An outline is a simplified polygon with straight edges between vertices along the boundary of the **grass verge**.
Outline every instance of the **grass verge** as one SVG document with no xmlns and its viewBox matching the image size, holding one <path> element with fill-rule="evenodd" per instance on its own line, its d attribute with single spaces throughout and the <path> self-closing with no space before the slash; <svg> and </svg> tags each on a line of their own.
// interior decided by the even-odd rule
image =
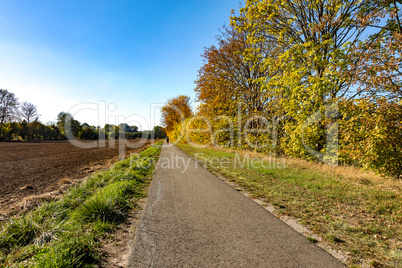
<svg viewBox="0 0 402 268">
<path fill-rule="evenodd" d="M 95 267 L 102 257 L 99 249 L 101 245 L 100 240 L 115 230 L 118 224 L 124 221 L 128 214 L 129 210 L 137 207 L 137 201 L 146 195 L 145 189 L 152 179 L 153 171 L 159 155 L 162 143 L 160 142 L 146 150 L 125 160 L 116 163 L 110 170 L 97 173 L 91 176 L 83 183 L 70 189 L 63 198 L 52 202 L 44 202 L 35 209 L 28 212 L 23 215 L 15 217 L 0 226 L 0 267 Z"/>
<path fill-rule="evenodd" d="M 323 238 L 325 243 L 336 249 L 341 250 L 348 255 L 348 266 L 353 267 L 360 267 L 363 261 L 373 267 L 402 267 L 402 182 L 394 179 L 380 177 L 371 173 L 348 167 L 331 167 L 321 164 L 295 159 L 279 159 L 256 153 L 214 148 L 200 148 L 185 144 L 177 144 L 178 147 L 198 160 L 202 160 L 206 167 L 221 174 L 257 198 L 274 205 L 279 215 L 284 215 L 296 218 L 298 222 L 306 226 L 319 236 Z"/>
</svg>

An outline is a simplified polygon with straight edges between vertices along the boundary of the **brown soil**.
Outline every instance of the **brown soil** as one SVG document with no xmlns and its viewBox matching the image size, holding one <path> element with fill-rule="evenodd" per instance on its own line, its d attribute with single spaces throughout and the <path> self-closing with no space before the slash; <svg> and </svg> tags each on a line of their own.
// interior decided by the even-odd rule
<svg viewBox="0 0 402 268">
<path fill-rule="evenodd" d="M 0 142 L 0 219 L 4 211 L 28 196 L 39 195 L 57 190 L 63 184 L 70 183 L 83 178 L 97 170 L 106 168 L 119 159 L 119 147 L 117 143 L 106 141 L 105 146 L 100 146 L 90 149 L 84 149 L 76 147 L 68 141 L 56 141 L 48 142 L 9 142 L 11 143 Z M 150 140 L 145 145 L 138 149 L 126 148 L 124 153 L 125 157 L 133 153 L 141 151 L 150 146 Z"/>
</svg>

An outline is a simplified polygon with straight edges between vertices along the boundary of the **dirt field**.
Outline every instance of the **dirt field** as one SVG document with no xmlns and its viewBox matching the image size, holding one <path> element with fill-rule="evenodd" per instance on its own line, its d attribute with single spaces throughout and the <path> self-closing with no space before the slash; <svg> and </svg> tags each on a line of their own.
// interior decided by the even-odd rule
<svg viewBox="0 0 402 268">
<path fill-rule="evenodd" d="M 117 145 L 113 147 L 113 143 L 106 141 L 105 147 L 99 147 L 92 149 L 84 149 L 76 147 L 68 141 L 58 141 L 56 142 L 0 142 L 0 212 L 28 196 L 41 194 L 57 190 L 60 186 L 60 180 L 65 179 L 70 179 L 65 181 L 74 180 L 83 178 L 94 171 L 108 167 L 119 158 L 119 149 Z M 136 149 L 126 149 L 125 154 L 127 156 L 132 153 L 142 151 L 150 146 L 150 140 L 142 148 Z"/>
</svg>

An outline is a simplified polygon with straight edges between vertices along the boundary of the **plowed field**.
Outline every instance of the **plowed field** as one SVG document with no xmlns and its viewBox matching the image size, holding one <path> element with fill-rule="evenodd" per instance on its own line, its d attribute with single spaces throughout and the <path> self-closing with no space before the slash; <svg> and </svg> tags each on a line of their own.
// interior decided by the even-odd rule
<svg viewBox="0 0 402 268">
<path fill-rule="evenodd" d="M 68 141 L 57 141 L 53 142 L 0 142 L 0 211 L 11 204 L 16 202 L 27 196 L 41 194 L 55 190 L 60 186 L 60 180 L 65 179 L 73 180 L 82 178 L 99 169 L 106 168 L 119 159 L 119 147 L 117 143 L 107 141 L 96 148 L 88 149 L 79 148 L 73 145 Z M 149 140 L 141 148 L 131 149 L 125 148 L 124 156 L 144 150 L 151 144 Z"/>
</svg>

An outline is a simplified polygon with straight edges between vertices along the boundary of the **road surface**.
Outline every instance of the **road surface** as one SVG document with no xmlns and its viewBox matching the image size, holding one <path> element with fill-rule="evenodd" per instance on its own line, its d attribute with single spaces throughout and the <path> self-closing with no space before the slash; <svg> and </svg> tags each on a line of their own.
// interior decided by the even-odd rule
<svg viewBox="0 0 402 268">
<path fill-rule="evenodd" d="M 163 146 L 160 159 L 141 220 L 137 229 L 133 248 L 129 261 L 129 267 L 254 267 L 345 267 L 344 265 L 305 238 L 260 206 L 237 191 L 194 161 L 174 146 Z"/>
</svg>

